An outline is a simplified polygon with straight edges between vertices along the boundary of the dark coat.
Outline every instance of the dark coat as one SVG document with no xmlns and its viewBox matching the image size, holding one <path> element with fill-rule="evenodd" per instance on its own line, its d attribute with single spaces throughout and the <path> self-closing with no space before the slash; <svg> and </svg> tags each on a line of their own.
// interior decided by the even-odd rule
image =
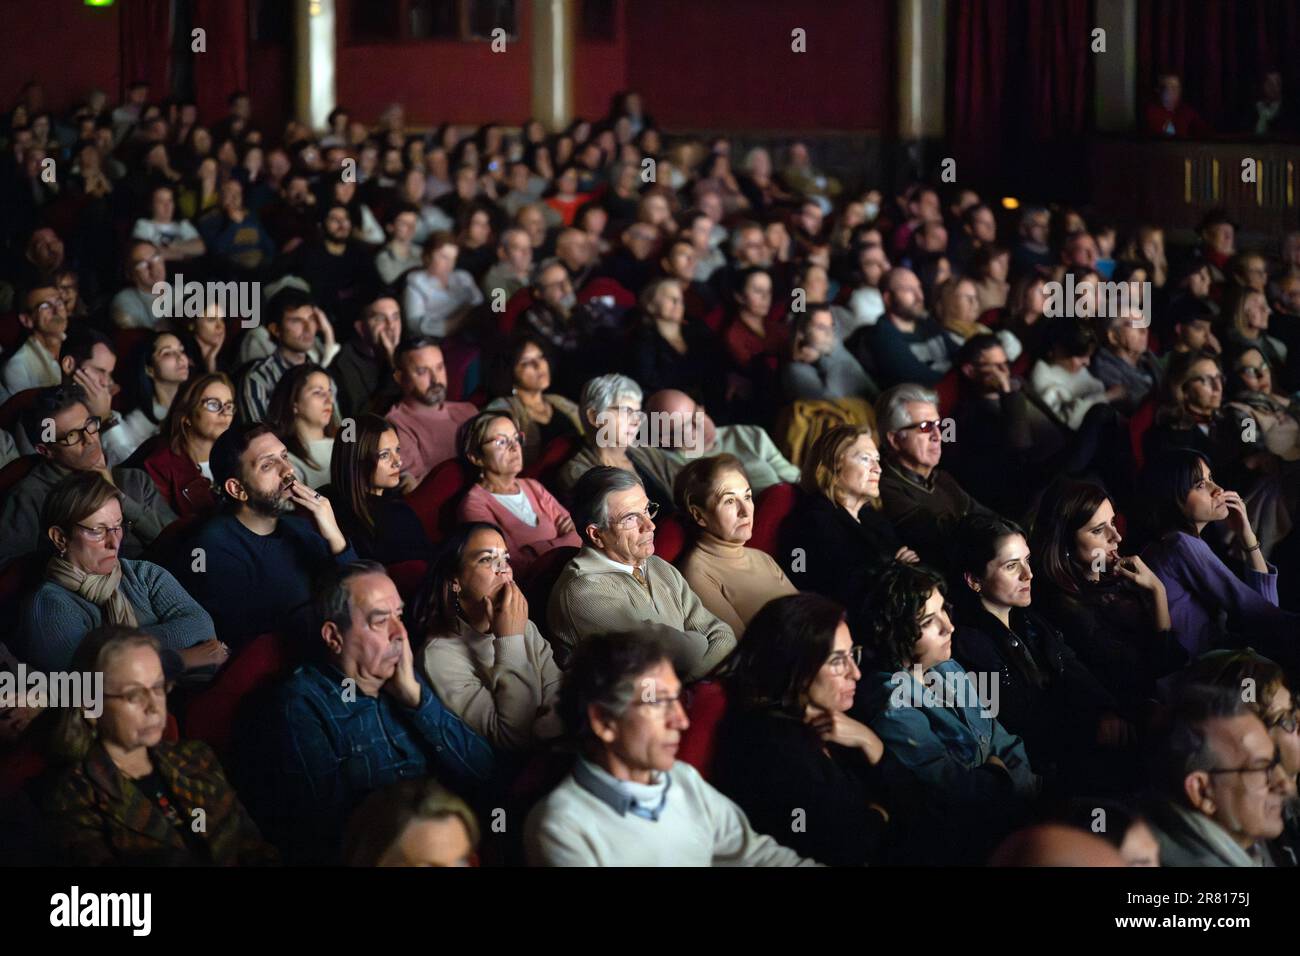
<svg viewBox="0 0 1300 956">
<path fill-rule="evenodd" d="M 894 560 L 894 555 L 902 545 L 889 521 L 878 511 L 864 505 L 856 519 L 845 509 L 823 496 L 801 492 L 798 502 L 781 529 L 783 569 L 797 588 L 818 593 L 837 600 L 852 612 L 856 610 L 869 590 L 874 577 Z"/>
</svg>

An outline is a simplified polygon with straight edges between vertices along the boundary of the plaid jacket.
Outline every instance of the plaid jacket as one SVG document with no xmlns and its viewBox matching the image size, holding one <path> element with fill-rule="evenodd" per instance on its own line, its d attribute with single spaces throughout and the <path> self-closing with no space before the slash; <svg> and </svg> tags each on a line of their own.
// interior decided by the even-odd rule
<svg viewBox="0 0 1300 956">
<path fill-rule="evenodd" d="M 175 743 L 163 742 L 149 752 L 156 770 L 168 786 L 182 820 L 193 829 L 193 841 L 188 842 L 157 806 L 116 767 L 102 746 L 97 742 L 82 762 L 64 771 L 51 791 L 47 807 L 55 843 L 67 863 L 74 865 L 263 865 L 278 862 L 278 852 L 264 841 L 227 780 L 213 751 L 199 740 Z M 194 840 L 206 849 L 205 854 L 194 851 Z"/>
</svg>

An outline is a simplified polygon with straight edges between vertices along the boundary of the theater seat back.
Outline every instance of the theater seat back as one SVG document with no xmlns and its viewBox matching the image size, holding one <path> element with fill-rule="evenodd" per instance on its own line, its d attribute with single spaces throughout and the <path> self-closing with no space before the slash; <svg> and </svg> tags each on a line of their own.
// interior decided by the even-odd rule
<svg viewBox="0 0 1300 956">
<path fill-rule="evenodd" d="M 207 742 L 220 756 L 228 755 L 233 741 L 235 721 L 240 707 L 245 699 L 285 675 L 296 661 L 288 637 L 272 632 L 257 637 L 232 658 L 208 688 L 195 695 L 189 703 L 185 715 L 185 731 L 187 737 Z"/>
<path fill-rule="evenodd" d="M 941 416 L 946 417 L 953 413 L 959 397 L 960 382 L 958 369 L 952 368 L 937 384 L 935 390 L 938 396 L 938 407 Z"/>
<path fill-rule="evenodd" d="M 388 575 L 393 581 L 403 599 L 409 604 L 414 601 L 428 568 L 428 562 L 421 560 L 410 560 L 385 566 Z"/>
<path fill-rule="evenodd" d="M 555 438 L 548 443 L 534 461 L 522 470 L 521 477 L 535 479 L 549 488 L 554 486 L 554 478 L 560 467 L 576 454 L 582 443 L 581 439 L 574 435 L 566 435 Z"/>
<path fill-rule="evenodd" d="M 779 483 L 764 490 L 756 499 L 752 535 L 747 547 L 765 552 L 781 563 L 778 554 L 779 535 L 782 525 L 794 508 L 797 501 L 799 492 L 795 485 L 787 483 Z"/>
<path fill-rule="evenodd" d="M 691 704 L 688 711 L 689 726 L 682 734 L 677 758 L 690 764 L 706 779 L 710 779 L 716 746 L 717 731 L 726 710 L 727 699 L 723 683 L 707 679 L 691 686 Z"/>
<path fill-rule="evenodd" d="M 416 513 L 430 541 L 435 542 L 443 540 L 454 528 L 457 522 L 456 513 L 461 498 L 471 487 L 475 479 L 475 475 L 470 465 L 458 459 L 449 459 L 434 467 L 416 489 L 405 499 Z"/>
<path fill-rule="evenodd" d="M 1129 434 L 1132 452 L 1137 469 L 1142 469 L 1145 460 L 1144 437 L 1154 422 L 1156 410 L 1156 403 L 1153 398 L 1149 398 L 1137 408 L 1129 422 Z"/>
<path fill-rule="evenodd" d="M 675 516 L 666 516 L 656 520 L 656 529 L 654 539 L 655 555 L 670 563 L 675 563 L 682 554 L 686 546 L 687 540 L 687 534 L 685 528 Z"/>
</svg>

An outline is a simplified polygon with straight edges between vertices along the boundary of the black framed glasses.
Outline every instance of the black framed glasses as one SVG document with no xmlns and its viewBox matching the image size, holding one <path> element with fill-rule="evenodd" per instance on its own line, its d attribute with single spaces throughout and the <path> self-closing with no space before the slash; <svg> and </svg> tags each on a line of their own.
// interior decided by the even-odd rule
<svg viewBox="0 0 1300 956">
<path fill-rule="evenodd" d="M 1266 766 L 1262 767 L 1230 768 L 1213 768 L 1205 771 L 1211 775 L 1224 774 L 1240 774 L 1244 783 L 1248 785 L 1258 784 L 1267 786 L 1275 771 L 1282 766 L 1282 760 L 1281 753 L 1275 747 L 1274 756 Z"/>
<path fill-rule="evenodd" d="M 652 708 L 653 712 L 666 717 L 674 704 L 680 704 L 684 711 L 689 711 L 693 698 L 693 692 L 689 689 L 684 689 L 677 695 L 656 696 L 653 700 L 639 700 L 635 702 L 635 706 L 642 706 Z"/>
<path fill-rule="evenodd" d="M 81 444 L 87 437 L 99 433 L 101 426 L 101 418 L 97 416 L 89 416 L 81 428 L 71 429 L 62 436 L 54 438 L 54 443 L 68 447 L 74 447 Z"/>
</svg>

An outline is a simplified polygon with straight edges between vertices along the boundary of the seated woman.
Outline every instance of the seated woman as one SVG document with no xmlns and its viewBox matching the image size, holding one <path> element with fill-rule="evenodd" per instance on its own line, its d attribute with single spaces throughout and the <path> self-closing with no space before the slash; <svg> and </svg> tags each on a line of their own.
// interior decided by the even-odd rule
<svg viewBox="0 0 1300 956">
<path fill-rule="evenodd" d="M 120 624 L 141 629 L 158 640 L 172 677 L 183 671 L 218 666 L 229 656 L 225 645 L 215 638 L 213 621 L 167 570 L 147 561 L 121 559 L 118 551 L 124 531 L 120 492 L 98 473 L 77 471 L 54 485 L 42 508 L 41 522 L 56 553 L 46 565 L 45 581 L 27 603 L 24 611 L 25 661 L 41 670 L 64 670 L 87 633 L 102 624 Z"/>
<path fill-rule="evenodd" d="M 388 565 L 413 560 L 428 560 L 432 547 L 416 513 L 400 494 L 401 472 L 400 446 L 396 430 L 384 418 L 371 414 L 362 414 L 355 419 L 350 440 L 344 441 L 342 432 L 336 438 L 331 460 L 331 482 L 326 492 L 341 530 L 361 558 Z"/>
<path fill-rule="evenodd" d="M 1042 496 L 1030 533 L 1031 566 L 1037 581 L 1038 602 L 1042 615 L 1063 633 L 1070 649 L 1118 702 L 1120 714 L 1137 723 L 1156 698 L 1156 682 L 1186 664 L 1187 655 L 1173 634 L 1165 586 L 1139 556 L 1120 556 L 1119 546 L 1123 539 L 1116 526 L 1117 512 L 1105 491 L 1099 485 L 1060 478 Z"/>
<path fill-rule="evenodd" d="M 310 362 L 306 362 L 287 371 L 278 382 L 272 394 L 265 420 L 285 445 L 299 480 L 313 489 L 318 489 L 329 482 L 331 461 L 339 426 L 335 410 L 332 381 L 328 373 L 320 366 Z"/>
<path fill-rule="evenodd" d="M 952 633 L 941 577 L 926 567 L 894 563 L 882 572 L 871 595 L 872 616 L 868 650 L 875 670 L 866 676 L 856 709 L 886 745 L 882 770 L 893 798 L 891 804 L 917 816 L 911 825 L 901 828 L 920 843 L 907 858 L 920 862 L 982 862 L 990 850 L 1022 820 L 1028 804 L 1037 794 L 1039 781 L 1031 769 L 1022 740 L 1006 731 L 990 711 L 991 700 L 981 700 L 975 680 L 951 657 Z"/>
<path fill-rule="evenodd" d="M 880 457 L 869 426 L 841 425 L 821 434 L 803 459 L 800 498 L 781 530 L 783 556 L 789 562 L 785 570 L 797 589 L 819 593 L 837 600 L 855 613 L 876 574 L 894 560 L 917 562 L 917 555 L 901 543 L 890 523 L 879 510 Z"/>
<path fill-rule="evenodd" d="M 1247 640 L 1289 667 L 1300 659 L 1294 642 L 1300 615 L 1278 609 L 1278 570 L 1264 560 L 1240 495 L 1216 485 L 1207 456 L 1189 449 L 1171 451 L 1151 462 L 1142 478 L 1142 486 L 1147 492 L 1158 538 L 1143 551 L 1143 558 L 1165 586 L 1174 634 L 1190 655 L 1197 656 L 1212 648 L 1239 645 Z M 1244 583 L 1200 537 L 1208 524 L 1224 520 L 1244 561 Z M 1227 630 L 1220 625 L 1226 611 Z"/>
<path fill-rule="evenodd" d="M 53 838 L 66 864 L 77 866 L 124 865 L 182 866 L 189 865 L 247 866 L 276 864 L 279 854 L 267 844 L 231 786 L 211 749 L 201 741 L 166 742 L 162 740 L 167 718 L 167 685 L 156 639 L 135 627 L 113 625 L 96 628 L 78 647 L 70 666 L 78 672 L 103 674 L 104 697 L 101 714 L 93 719 L 78 707 L 61 710 L 52 742 L 56 754 L 68 763 L 51 789 L 45 806 Z M 194 827 L 200 811 L 205 826 Z"/>
<path fill-rule="evenodd" d="M 403 313 L 407 335 L 413 336 L 432 336 L 440 338 L 451 336 L 460 330 L 472 309 L 484 301 L 483 295 L 468 272 L 457 268 L 459 249 L 451 232 L 438 231 L 432 234 L 423 242 L 422 253 L 423 269 L 410 271 L 406 276 Z"/>
<path fill-rule="evenodd" d="M 730 627 L 737 636 L 744 634 L 751 619 L 772 599 L 796 593 L 796 589 L 769 554 L 745 546 L 753 533 L 754 510 L 753 495 L 743 463 L 733 455 L 723 454 L 691 461 L 676 477 L 675 501 L 683 518 L 688 518 L 696 539 L 678 563 L 684 578 L 708 610 Z"/>
<path fill-rule="evenodd" d="M 551 366 L 548 343 L 536 335 L 525 333 L 513 338 L 495 354 L 489 366 L 488 388 L 495 397 L 484 409 L 507 411 L 519 425 L 525 440 L 523 452 L 525 465 L 531 465 L 552 440 L 566 436 L 582 436 L 582 425 L 577 404 L 565 397 L 551 391 Z"/>
<path fill-rule="evenodd" d="M 494 746 L 508 751 L 522 751 L 560 735 L 563 729 L 555 710 L 561 677 L 549 644 L 529 618 L 527 601 L 514 580 L 504 534 L 490 523 L 465 524 L 448 540 L 425 581 L 413 615 L 412 640 L 425 640 L 416 660 L 442 703 Z"/>
<path fill-rule="evenodd" d="M 1293 462 L 1300 459 L 1300 402 L 1274 390 L 1273 369 L 1259 348 L 1251 346 L 1232 357 L 1227 393 L 1232 397 L 1228 407 L 1240 410 L 1250 415 L 1257 425 L 1258 441 L 1283 462 Z"/>
<path fill-rule="evenodd" d="M 804 856 L 828 865 L 860 866 L 879 861 L 889 816 L 882 804 L 883 785 L 876 769 L 884 754 L 884 743 L 870 728 L 848 716 L 858 681 L 861 648 L 853 644 L 842 605 L 816 594 L 794 594 L 773 599 L 759 612 L 727 666 L 728 710 L 719 728 L 711 782 L 741 807 L 754 827 Z M 794 819 L 803 819 L 804 827 L 791 827 Z"/>
<path fill-rule="evenodd" d="M 717 371 L 723 356 L 715 336 L 703 322 L 687 320 L 682 284 L 673 278 L 660 278 L 648 282 L 640 293 L 639 302 L 644 321 L 633 337 L 629 353 L 629 373 L 650 395 L 662 389 L 673 388 L 695 393 L 709 407 L 721 406 L 723 392 Z"/>
<path fill-rule="evenodd" d="M 1131 783 L 1117 770 L 1114 751 L 1136 742 L 1133 727 L 1118 714 L 1118 703 L 1078 659 L 1056 629 L 1032 608 L 1030 550 L 1021 528 L 999 517 L 969 515 L 956 525 L 955 565 L 964 585 L 958 608 L 951 655 L 971 672 L 997 673 L 1000 685 L 998 720 L 1008 732 L 1021 736 L 1035 771 L 1074 792 L 1080 787 L 1096 793 L 1102 782 Z M 1097 748 L 1106 748 L 1110 753 L 1100 757 Z"/>
<path fill-rule="evenodd" d="M 189 359 L 178 336 L 170 332 L 154 333 L 141 352 L 135 373 L 135 407 L 124 419 L 120 427 L 129 435 L 129 444 L 136 448 L 158 433 L 179 391 L 190 377 L 191 371 Z"/>
<path fill-rule="evenodd" d="M 464 456 L 478 469 L 480 477 L 462 500 L 458 512 L 461 521 L 492 523 L 503 531 L 514 568 L 521 574 L 541 555 L 556 547 L 582 547 L 569 513 L 539 481 L 518 477 L 522 467 L 522 437 L 515 421 L 507 413 L 482 412 L 467 424 L 465 433 Z"/>
<path fill-rule="evenodd" d="M 201 374 L 185 384 L 174 400 L 161 426 L 160 440 L 152 452 L 142 461 L 142 466 L 174 512 L 181 518 L 207 514 L 215 510 L 216 502 L 209 460 L 213 444 L 232 424 L 235 412 L 233 384 L 223 372 Z"/>
<path fill-rule="evenodd" d="M 1236 286 L 1234 293 L 1228 296 L 1224 306 L 1225 315 L 1230 319 L 1224 344 L 1228 353 L 1236 353 L 1248 348 L 1258 349 L 1271 366 L 1280 370 L 1285 367 L 1289 359 L 1286 345 L 1279 339 L 1268 334 L 1270 313 L 1268 301 L 1264 291 Z"/>
<path fill-rule="evenodd" d="M 184 320 L 184 331 L 181 338 L 191 362 L 192 370 L 230 373 L 235 371 L 236 357 L 230 338 L 227 334 L 226 319 L 222 305 L 214 302 L 207 305 L 201 315 L 188 317 Z"/>
<path fill-rule="evenodd" d="M 971 337 L 982 334 L 995 334 L 978 320 L 984 310 L 980 306 L 978 288 L 974 279 L 962 277 L 952 277 L 940 283 L 934 291 L 935 316 L 953 343 L 958 347 Z M 1015 363 L 1024 348 L 1013 333 L 1001 328 L 996 335 L 1009 361 Z"/>
<path fill-rule="evenodd" d="M 346 865 L 354 867 L 467 867 L 473 865 L 479 838 L 479 827 L 473 812 L 464 801 L 430 778 L 402 781 L 371 793 L 360 805 L 350 819 L 344 840 L 343 858 Z"/>
<path fill-rule="evenodd" d="M 1035 362 L 1030 375 L 1030 383 L 1034 392 L 1065 426 L 1074 431 L 1079 430 L 1093 406 L 1105 406 L 1108 402 L 1123 398 L 1126 393 L 1122 385 L 1108 387 L 1087 370 L 1097 344 L 1095 336 L 1087 326 L 1075 321 L 1049 323 L 1046 332 L 1047 355 Z"/>
<path fill-rule="evenodd" d="M 580 409 L 586 443 L 559 471 L 557 481 L 566 494 L 585 472 L 600 464 L 635 472 L 640 478 L 651 501 L 659 504 L 661 514 L 671 513 L 671 490 L 680 467 L 674 459 L 658 448 L 640 447 L 637 442 L 644 415 L 642 411 L 643 394 L 639 385 L 627 376 L 609 373 L 588 381 L 582 391 Z"/>
</svg>

